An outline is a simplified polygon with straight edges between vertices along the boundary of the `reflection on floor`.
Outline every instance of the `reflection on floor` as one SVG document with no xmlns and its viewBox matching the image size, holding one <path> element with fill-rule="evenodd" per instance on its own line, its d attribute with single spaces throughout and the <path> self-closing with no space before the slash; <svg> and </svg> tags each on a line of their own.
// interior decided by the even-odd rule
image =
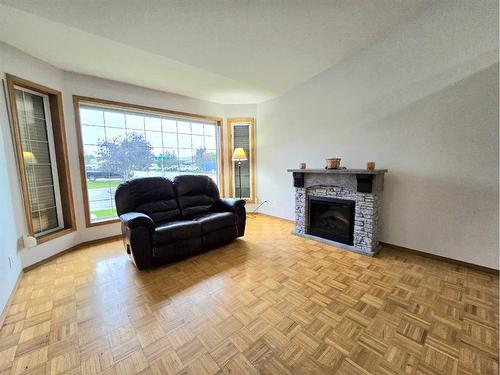
<svg viewBox="0 0 500 375">
<path fill-rule="evenodd" d="M 294 374 L 308 373 L 373 374 L 498 374 L 498 276 L 385 248 L 376 258 L 369 258 L 291 235 L 292 225 L 288 222 L 261 216 L 249 218 L 247 236 L 226 246 L 184 261 L 147 272 L 138 272 L 130 262 L 118 241 L 69 253 L 26 273 L 21 282 L 0 333 L 0 373 L 103 374 L 247 373 Z"/>
</svg>

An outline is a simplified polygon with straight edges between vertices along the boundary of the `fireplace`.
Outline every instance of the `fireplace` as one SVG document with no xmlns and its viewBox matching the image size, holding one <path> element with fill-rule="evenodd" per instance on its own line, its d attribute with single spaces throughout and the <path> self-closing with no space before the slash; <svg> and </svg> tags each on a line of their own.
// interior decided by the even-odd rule
<svg viewBox="0 0 500 375">
<path fill-rule="evenodd" d="M 349 245 L 353 245 L 354 237 L 355 207 L 355 201 L 351 200 L 312 196 L 309 196 L 309 202 L 308 219 L 309 224 L 308 229 L 308 234 Z"/>
<path fill-rule="evenodd" d="M 289 169 L 288 172 L 293 172 L 293 182 L 295 189 L 295 227 L 292 233 L 296 235 L 373 257 L 380 248 L 379 241 L 379 222 L 384 181 L 384 176 L 387 170 L 383 169 L 369 171 L 357 169 L 343 169 L 331 170 L 323 169 Z"/>
</svg>

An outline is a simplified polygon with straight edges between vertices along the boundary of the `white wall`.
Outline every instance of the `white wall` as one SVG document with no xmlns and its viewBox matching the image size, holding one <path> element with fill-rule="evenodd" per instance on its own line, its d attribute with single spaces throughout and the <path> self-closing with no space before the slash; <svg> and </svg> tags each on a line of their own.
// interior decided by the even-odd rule
<svg viewBox="0 0 500 375">
<path fill-rule="evenodd" d="M 269 200 L 271 205 L 262 207 L 264 212 L 289 219 L 294 219 L 294 191 L 291 177 L 285 170 L 306 161 L 309 167 L 324 167 L 326 157 L 341 156 L 344 167 L 363 168 L 367 160 L 375 160 L 378 168 L 388 168 L 384 194 L 381 241 L 498 269 L 498 4 L 494 2 L 472 2 L 444 1 L 438 3 L 415 21 L 400 28 L 373 45 L 312 79 L 281 97 L 258 105 L 259 142 L 258 147 L 258 193 L 261 200 Z"/>
</svg>

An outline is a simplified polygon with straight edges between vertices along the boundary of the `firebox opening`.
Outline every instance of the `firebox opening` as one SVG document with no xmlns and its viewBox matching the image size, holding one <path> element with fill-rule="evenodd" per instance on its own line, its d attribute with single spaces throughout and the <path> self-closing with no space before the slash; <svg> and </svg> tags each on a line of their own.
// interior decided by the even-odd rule
<svg viewBox="0 0 500 375">
<path fill-rule="evenodd" d="M 349 245 L 353 245 L 354 233 L 355 201 L 331 198 L 317 197 L 309 197 L 309 224 L 308 233 L 312 235 L 335 241 Z"/>
</svg>

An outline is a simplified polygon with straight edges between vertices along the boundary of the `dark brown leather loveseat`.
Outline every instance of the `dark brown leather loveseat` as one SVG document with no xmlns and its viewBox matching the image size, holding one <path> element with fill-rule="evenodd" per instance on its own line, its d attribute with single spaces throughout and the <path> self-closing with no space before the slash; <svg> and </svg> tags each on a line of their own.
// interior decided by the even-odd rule
<svg viewBox="0 0 500 375">
<path fill-rule="evenodd" d="M 221 199 L 215 183 L 208 176 L 184 175 L 176 177 L 173 181 L 162 177 L 151 177 L 134 179 L 118 185 L 115 195 L 117 211 L 120 218 L 124 243 L 127 252 L 131 254 L 138 269 L 143 269 L 180 259 L 226 243 L 244 235 L 246 218 L 245 201 L 238 199 Z"/>
</svg>

